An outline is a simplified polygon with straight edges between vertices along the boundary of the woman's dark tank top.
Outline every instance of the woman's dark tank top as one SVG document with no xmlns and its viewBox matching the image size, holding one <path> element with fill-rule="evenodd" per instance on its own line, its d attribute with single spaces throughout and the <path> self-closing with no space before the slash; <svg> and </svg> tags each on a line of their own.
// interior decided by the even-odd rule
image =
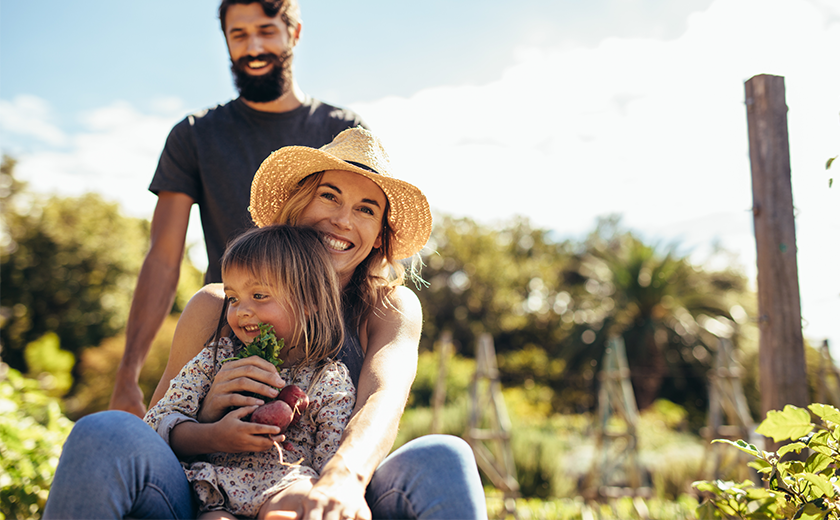
<svg viewBox="0 0 840 520">
<path fill-rule="evenodd" d="M 354 385 L 358 390 L 358 383 L 364 358 L 364 354 L 361 348 L 359 336 L 357 328 L 345 326 L 345 339 L 338 356 L 338 360 L 343 362 L 347 367 Z"/>
</svg>

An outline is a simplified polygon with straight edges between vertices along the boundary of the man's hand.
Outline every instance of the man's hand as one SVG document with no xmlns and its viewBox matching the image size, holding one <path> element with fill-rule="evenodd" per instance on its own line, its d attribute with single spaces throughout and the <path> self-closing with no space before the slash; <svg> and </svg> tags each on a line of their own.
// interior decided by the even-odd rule
<svg viewBox="0 0 840 520">
<path fill-rule="evenodd" d="M 263 404 L 265 400 L 245 395 L 241 392 L 249 392 L 265 396 L 272 399 L 278 395 L 278 389 L 286 385 L 274 366 L 269 362 L 256 356 L 251 356 L 243 359 L 230 361 L 223 364 L 221 369 L 216 375 L 210 389 L 204 399 L 198 414 L 198 420 L 203 423 L 208 423 L 220 420 L 231 407 L 253 406 Z"/>
<path fill-rule="evenodd" d="M 138 384 L 133 378 L 121 376 L 118 370 L 115 386 L 109 404 L 109 409 L 114 410 L 122 410 L 136 415 L 142 419 L 146 412 L 143 393 Z"/>
</svg>

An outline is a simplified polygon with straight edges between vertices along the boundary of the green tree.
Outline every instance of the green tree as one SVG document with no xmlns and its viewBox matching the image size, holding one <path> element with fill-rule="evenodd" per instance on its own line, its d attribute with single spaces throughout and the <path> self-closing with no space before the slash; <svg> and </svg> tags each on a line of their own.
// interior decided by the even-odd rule
<svg viewBox="0 0 840 520">
<path fill-rule="evenodd" d="M 479 334 L 490 333 L 494 339 L 502 381 L 505 386 L 527 385 L 531 387 L 565 389 L 567 394 L 553 394 L 552 404 L 554 411 L 578 411 L 589 408 L 593 402 L 594 379 L 592 370 L 577 372 L 567 370 L 561 355 L 565 344 L 575 327 L 570 305 L 581 298 L 585 290 L 578 280 L 580 276 L 571 266 L 580 245 L 568 240 L 557 240 L 553 232 L 535 227 L 525 218 L 517 218 L 494 227 L 479 224 L 471 220 L 445 216 L 437 218 L 430 243 L 433 253 L 427 254 L 424 275 L 430 286 L 419 291 L 425 318 L 421 347 L 428 350 L 446 329 L 463 355 L 472 357 Z"/>
<path fill-rule="evenodd" d="M 459 219 L 445 216 L 437 219 L 430 243 L 433 252 L 426 256 L 423 274 L 430 285 L 418 292 L 425 314 L 422 347 L 427 351 L 446 329 L 452 333 L 454 342 L 465 354 L 472 355 L 477 338 L 483 333 L 490 333 L 494 338 L 497 352 L 502 353 L 522 349 L 530 344 L 544 349 L 546 343 L 555 343 L 566 335 L 557 319 L 555 301 L 562 288 L 563 263 L 571 254 L 570 243 L 553 241 L 549 231 L 533 228 L 525 218 L 516 219 L 497 229 L 481 225 L 467 218 Z"/>
<path fill-rule="evenodd" d="M 711 366 L 721 338 L 729 338 L 737 347 L 741 339 L 741 326 L 744 322 L 744 307 L 747 294 L 745 275 L 731 269 L 716 271 L 705 270 L 695 266 L 673 246 L 662 248 L 645 244 L 631 232 L 622 229 L 619 220 L 613 217 L 602 220 L 587 240 L 582 254 L 576 257 L 574 264 L 578 282 L 589 296 L 575 305 L 576 330 L 563 345 L 563 355 L 572 370 L 600 363 L 608 339 L 612 336 L 623 336 L 638 406 L 644 409 L 660 397 L 682 404 L 702 418 L 708 404 L 705 374 Z"/>
<path fill-rule="evenodd" d="M 463 355 L 471 356 L 479 334 L 490 333 L 494 338 L 503 385 L 553 389 L 554 412 L 581 412 L 593 409 L 597 387 L 596 375 L 610 335 L 624 337 L 639 405 L 645 407 L 661 396 L 686 407 L 698 427 L 707 407 L 706 375 L 721 336 L 727 336 L 738 346 L 742 341 L 742 325 L 749 300 L 745 277 L 735 270 L 710 271 L 697 268 L 673 246 L 665 248 L 647 244 L 621 226 L 618 217 L 604 218 L 583 242 L 558 241 L 550 231 L 535 228 L 525 219 L 517 219 L 492 229 L 469 220 L 444 217 L 436 219 L 424 272 L 430 286 L 418 292 L 426 315 L 421 346 L 427 351 L 446 329 Z"/>
<path fill-rule="evenodd" d="M 148 220 L 124 216 L 117 204 L 106 202 L 98 194 L 86 194 L 79 197 L 44 197 L 29 191 L 26 184 L 14 178 L 14 159 L 4 156 L 0 173 L 0 207 L 4 221 L 0 233 L 0 276 L 3 286 L 0 302 L 2 357 L 10 366 L 23 372 L 29 371 L 24 353 L 25 346 L 51 331 L 58 335 L 61 348 L 77 355 L 82 349 L 100 344 L 104 339 L 117 335 L 124 327 L 138 273 L 149 242 L 149 224 Z M 187 262 L 182 270 L 183 287 L 189 286 L 189 295 L 200 286 L 198 272 Z M 181 292 L 175 309 L 182 308 L 186 300 Z"/>
<path fill-rule="evenodd" d="M 147 221 L 123 216 L 116 204 L 105 202 L 100 196 L 93 194 L 65 198 L 54 196 L 45 199 L 25 192 L 25 186 L 18 182 L 6 183 L 18 186 L 3 203 L 4 246 L 0 252 L 0 276 L 4 282 L 0 301 L 6 320 L 2 327 L 3 359 L 15 368 L 25 372 L 27 368 L 23 352 L 25 346 L 48 332 L 55 332 L 60 338 L 62 348 L 74 353 L 85 347 L 96 345 L 105 338 L 114 335 L 123 327 L 135 281 L 148 242 L 149 230 Z M 3 175 L 13 178 L 13 162 L 3 160 Z"/>
</svg>

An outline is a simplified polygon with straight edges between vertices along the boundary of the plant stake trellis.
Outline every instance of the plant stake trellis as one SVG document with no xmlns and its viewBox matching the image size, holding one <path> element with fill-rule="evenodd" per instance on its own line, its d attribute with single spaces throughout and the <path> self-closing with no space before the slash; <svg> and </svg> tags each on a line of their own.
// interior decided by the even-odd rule
<svg viewBox="0 0 840 520">
<path fill-rule="evenodd" d="M 519 488 L 510 441 L 511 424 L 501 391 L 501 387 L 492 336 L 486 333 L 479 337 L 476 350 L 476 370 L 471 383 L 470 396 L 469 424 L 465 437 L 473 449 L 479 467 L 495 486 L 503 492 L 506 513 L 516 517 L 515 500 L 519 495 Z"/>
</svg>

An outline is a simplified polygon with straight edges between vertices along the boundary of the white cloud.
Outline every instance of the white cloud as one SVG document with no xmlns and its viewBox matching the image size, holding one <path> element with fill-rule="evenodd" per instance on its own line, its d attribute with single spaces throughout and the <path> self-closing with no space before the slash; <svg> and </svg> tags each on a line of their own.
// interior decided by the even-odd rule
<svg viewBox="0 0 840 520">
<path fill-rule="evenodd" d="M 46 101 L 38 97 L 30 95 L 18 95 L 11 101 L 0 99 L 0 127 L 3 133 L 20 135 L 32 138 L 52 146 L 63 146 L 67 140 L 67 136 L 52 120 L 51 108 Z"/>
<path fill-rule="evenodd" d="M 118 102 L 111 105 L 81 114 L 80 119 L 84 130 L 68 137 L 65 149 L 31 153 L 20 156 L 17 171 L 21 178 L 30 182 L 35 190 L 55 192 L 68 195 L 76 195 L 89 191 L 99 192 L 108 199 L 119 201 L 126 212 L 134 216 L 151 217 L 156 199 L 147 189 L 165 139 L 170 129 L 180 116 L 166 116 L 143 114 L 126 102 Z"/>
<path fill-rule="evenodd" d="M 384 139 L 400 175 L 424 189 L 435 210 L 488 222 L 521 214 L 564 235 L 590 230 L 597 215 L 622 212 L 626 223 L 650 236 L 677 238 L 700 250 L 716 241 L 733 249 L 752 276 L 755 257 L 751 212 L 752 195 L 743 82 L 759 73 L 785 76 L 794 192 L 797 215 L 800 281 L 807 335 L 834 337 L 840 348 L 840 271 L 824 260 L 840 254 L 838 189 L 828 190 L 824 161 L 840 152 L 840 69 L 829 60 L 830 50 L 840 48 L 840 10 L 802 0 L 718 0 L 706 12 L 692 14 L 686 32 L 676 40 L 608 39 L 595 48 L 521 48 L 520 62 L 504 71 L 499 80 L 482 86 L 442 87 L 421 91 L 410 98 L 390 98 L 353 106 Z"/>
<path fill-rule="evenodd" d="M 99 193 L 108 200 L 117 201 L 128 215 L 144 218 L 151 218 L 157 199 L 148 189 L 166 138 L 173 125 L 183 117 L 183 103 L 175 98 L 157 100 L 152 103 L 152 114 L 142 112 L 127 102 L 119 102 L 78 115 L 83 130 L 65 137 L 63 148 L 25 153 L 18 157 L 16 175 L 29 183 L 38 192 L 73 196 L 88 192 Z M 205 269 L 207 262 L 198 212 L 194 210 L 191 215 L 187 239 L 188 244 L 197 244 L 190 252 L 191 261 L 200 269 Z M 36 98 L 32 105 L 46 108 L 40 112 L 30 111 L 34 126 L 49 120 L 51 115 L 46 104 Z"/>
</svg>

